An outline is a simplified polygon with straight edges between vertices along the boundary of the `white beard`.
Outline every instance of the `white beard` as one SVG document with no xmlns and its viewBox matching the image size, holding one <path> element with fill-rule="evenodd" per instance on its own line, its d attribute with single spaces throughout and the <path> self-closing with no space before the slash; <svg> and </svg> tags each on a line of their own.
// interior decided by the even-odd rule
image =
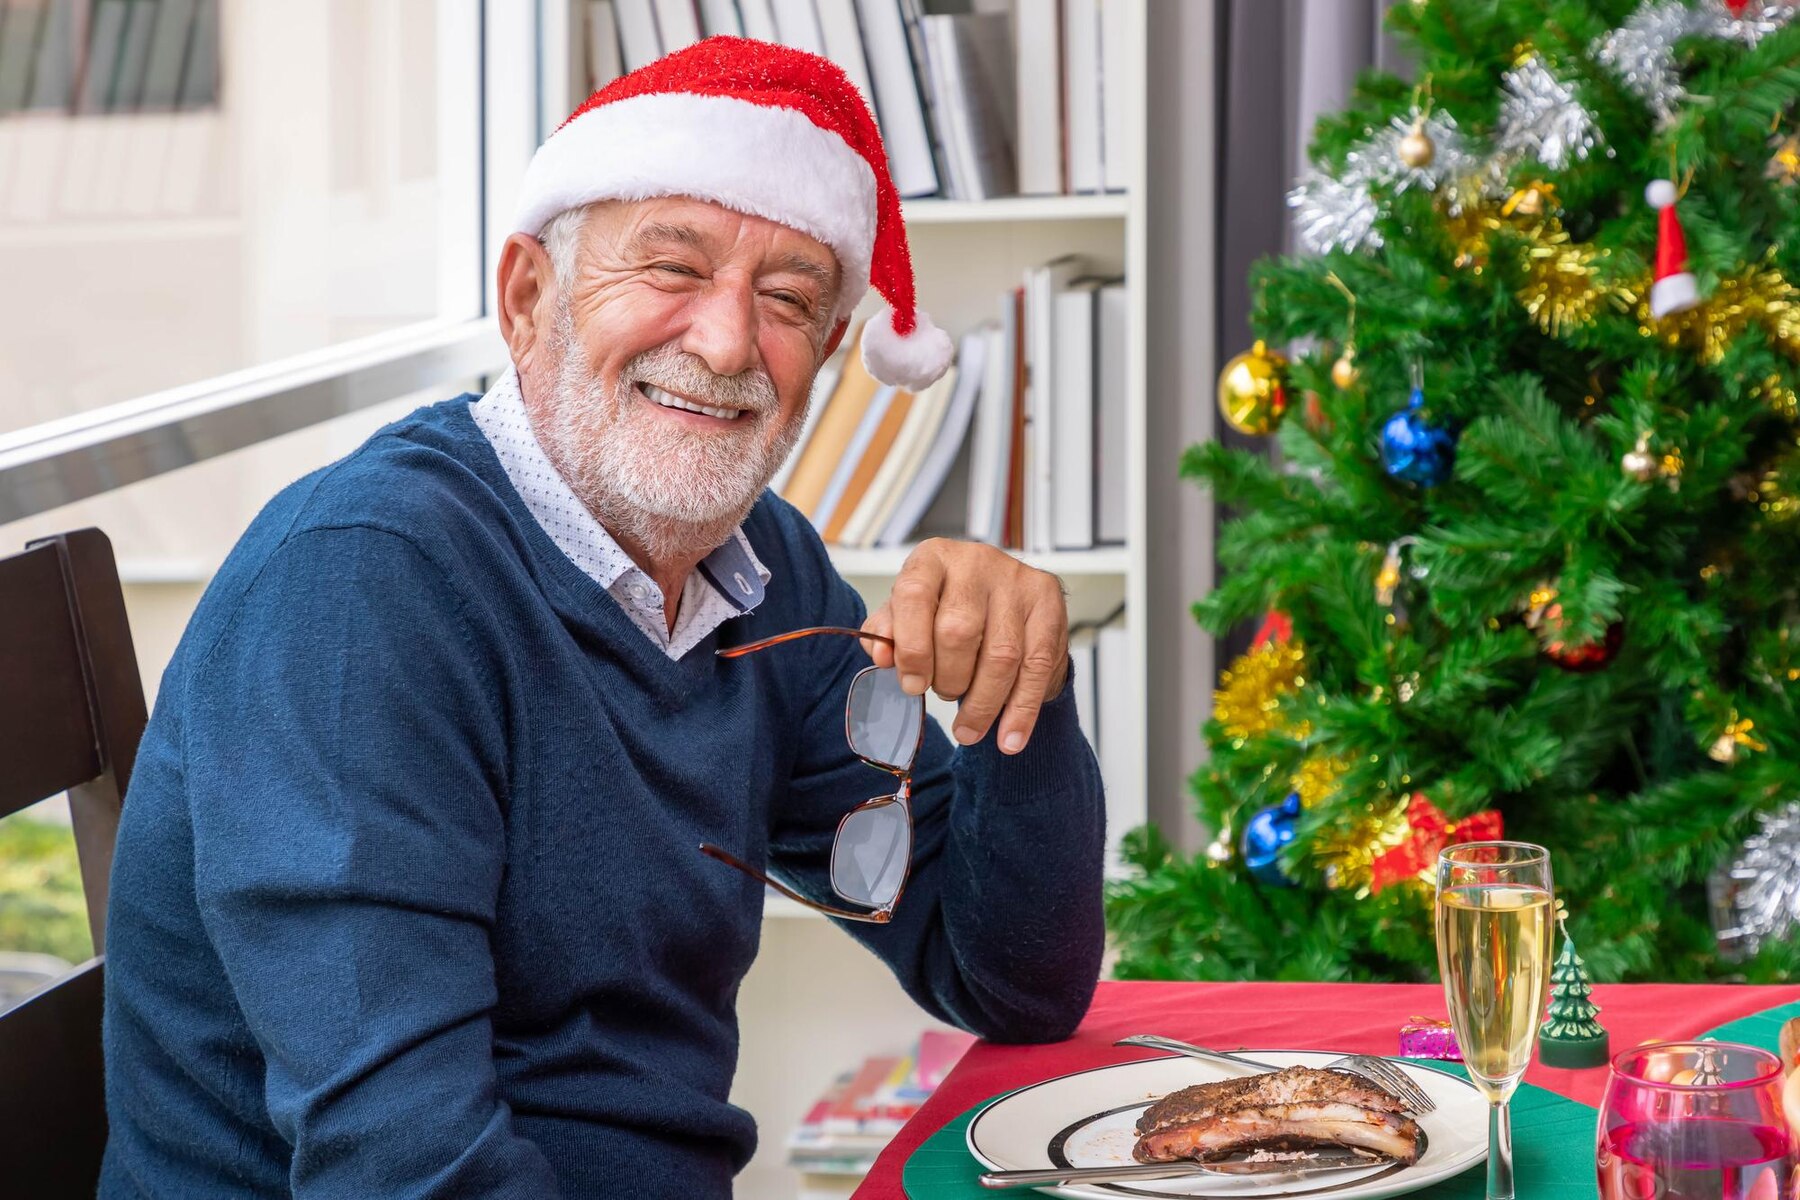
<svg viewBox="0 0 1800 1200">
<path fill-rule="evenodd" d="M 768 426 L 781 419 L 779 398 L 771 380 L 761 368 L 730 377 L 716 376 L 700 358 L 669 344 L 636 356 L 621 371 L 617 388 L 609 389 L 591 373 L 575 340 L 572 315 L 566 303 L 559 307 L 549 346 L 559 364 L 554 397 L 531 408 L 532 424 L 547 456 L 574 493 L 611 533 L 634 541 L 652 561 L 703 555 L 727 541 L 797 442 L 804 423 L 804 407 L 769 441 Z M 680 393 L 708 406 L 746 410 L 729 428 L 701 433 L 685 430 L 657 415 L 634 385 L 640 381 Z"/>
</svg>

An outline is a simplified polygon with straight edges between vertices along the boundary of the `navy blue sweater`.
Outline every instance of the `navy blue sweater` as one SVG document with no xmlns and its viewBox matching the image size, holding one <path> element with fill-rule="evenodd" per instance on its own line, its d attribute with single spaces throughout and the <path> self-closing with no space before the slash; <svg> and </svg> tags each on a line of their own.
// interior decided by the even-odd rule
<svg viewBox="0 0 1800 1200">
<path fill-rule="evenodd" d="M 773 574 L 765 601 L 674 662 L 546 537 L 513 489 L 461 398 L 414 412 L 341 461 L 288 487 L 258 516 L 208 589 L 165 675 L 124 810 L 111 882 L 105 1036 L 110 1132 L 101 1197 L 426 1197 L 723 1197 L 756 1144 L 751 1117 L 726 1102 L 738 1046 L 734 998 L 758 947 L 763 892 L 755 882 L 697 852 L 711 840 L 829 900 L 827 850 L 841 814 L 894 783 L 848 753 L 841 714 L 850 676 L 868 661 L 851 638 L 812 638 L 729 662 L 712 650 L 805 625 L 859 625 L 865 612 L 804 518 L 766 494 L 746 522 L 746 535 Z M 1067 1036 L 1086 1009 L 1099 968 L 1103 804 L 1098 775 L 1067 691 L 1047 705 L 1026 752 L 1008 759 L 988 740 L 960 751 L 932 724 L 916 770 L 914 874 L 891 926 L 847 925 L 927 1011 L 994 1040 L 1047 1040 Z"/>
</svg>

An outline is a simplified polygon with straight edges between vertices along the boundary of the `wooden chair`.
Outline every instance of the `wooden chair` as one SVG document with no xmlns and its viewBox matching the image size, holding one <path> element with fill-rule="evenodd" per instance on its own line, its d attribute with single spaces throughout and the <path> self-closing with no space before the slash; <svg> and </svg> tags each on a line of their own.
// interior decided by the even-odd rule
<svg viewBox="0 0 1800 1200">
<path fill-rule="evenodd" d="M 0 560 L 0 817 L 67 790 L 95 951 L 104 948 L 108 879 L 121 809 L 147 714 L 111 543 L 101 531 L 89 528 L 32 542 L 23 553 Z M 97 956 L 0 1017 L 0 1192 L 37 1198 L 94 1195 L 106 1136 L 101 1039 L 103 955 Z"/>
</svg>

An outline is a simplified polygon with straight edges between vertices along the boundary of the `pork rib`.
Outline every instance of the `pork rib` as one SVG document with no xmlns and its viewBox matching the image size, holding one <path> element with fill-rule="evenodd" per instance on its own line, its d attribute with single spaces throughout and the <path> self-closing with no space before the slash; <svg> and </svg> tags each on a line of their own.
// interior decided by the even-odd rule
<svg viewBox="0 0 1800 1200">
<path fill-rule="evenodd" d="M 1134 1158 L 1145 1163 L 1185 1160 L 1210 1161 L 1257 1150 L 1298 1151 L 1348 1147 L 1368 1151 L 1405 1164 L 1416 1162 L 1420 1152 L 1420 1127 L 1405 1114 L 1403 1101 L 1368 1082 L 1339 1072 L 1292 1066 L 1278 1072 L 1195 1085 L 1176 1091 L 1149 1107 L 1137 1123 Z"/>
</svg>

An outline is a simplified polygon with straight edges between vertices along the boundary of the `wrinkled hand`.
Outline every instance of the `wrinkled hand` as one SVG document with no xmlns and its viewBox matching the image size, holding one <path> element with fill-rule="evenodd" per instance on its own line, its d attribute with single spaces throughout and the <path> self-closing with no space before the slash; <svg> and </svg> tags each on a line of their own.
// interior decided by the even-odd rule
<svg viewBox="0 0 1800 1200">
<path fill-rule="evenodd" d="M 928 687 L 946 699 L 961 701 L 951 736 L 964 746 L 981 740 L 1000 718 L 999 748 L 1013 754 L 1026 746 L 1044 702 L 1062 691 L 1068 667 L 1068 617 L 1061 581 L 990 545 L 931 538 L 914 549 L 896 579 L 888 601 L 865 621 L 862 629 L 893 638 L 895 646 L 866 642 L 878 666 L 897 666 L 905 692 L 921 696 Z"/>
</svg>

